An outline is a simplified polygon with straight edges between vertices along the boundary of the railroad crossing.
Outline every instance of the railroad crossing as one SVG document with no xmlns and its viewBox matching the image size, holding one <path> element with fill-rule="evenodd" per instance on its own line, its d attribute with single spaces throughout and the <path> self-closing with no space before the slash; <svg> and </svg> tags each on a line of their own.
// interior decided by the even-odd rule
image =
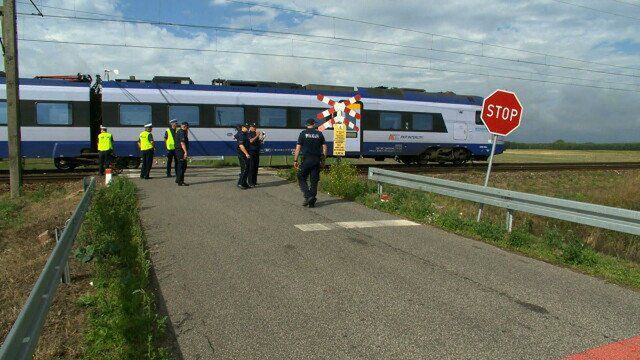
<svg viewBox="0 0 640 360">
<path fill-rule="evenodd" d="M 234 187 L 238 169 L 196 169 L 191 172 L 188 191 L 176 189 L 172 179 L 158 178 L 147 182 L 135 180 L 140 189 L 141 215 L 157 280 L 160 306 L 167 310 L 176 352 L 186 359 L 207 358 L 403 358 L 473 359 L 484 358 L 556 359 L 638 335 L 640 301 L 637 293 L 592 277 L 498 249 L 493 246 L 414 223 L 354 203 L 321 194 L 314 210 L 299 206 L 299 191 L 293 184 L 274 176 L 262 176 L 262 185 L 251 191 L 251 196 L 239 196 Z"/>
</svg>

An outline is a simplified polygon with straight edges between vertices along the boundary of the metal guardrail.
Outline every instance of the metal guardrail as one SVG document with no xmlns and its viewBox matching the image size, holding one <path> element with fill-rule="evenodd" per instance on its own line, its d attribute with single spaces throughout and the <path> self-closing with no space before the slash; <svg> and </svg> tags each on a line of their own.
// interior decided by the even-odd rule
<svg viewBox="0 0 640 360">
<path fill-rule="evenodd" d="M 92 198 L 97 181 L 92 177 L 87 184 L 86 177 L 83 183 L 85 192 L 79 204 L 67 224 L 47 261 L 43 270 L 35 284 L 23 308 L 0 349 L 0 360 L 31 359 L 36 349 L 39 337 L 51 303 L 61 279 L 62 274 L 66 267 L 69 256 L 76 237 Z"/>
<path fill-rule="evenodd" d="M 507 230 L 511 231 L 513 216 L 513 211 L 520 211 L 532 214 L 636 235 L 640 235 L 640 212 L 636 211 L 568 200 L 482 186 L 381 169 L 370 167 L 368 175 L 369 179 L 378 183 L 378 193 L 382 194 L 382 183 L 390 184 L 434 193 L 507 209 Z"/>
</svg>

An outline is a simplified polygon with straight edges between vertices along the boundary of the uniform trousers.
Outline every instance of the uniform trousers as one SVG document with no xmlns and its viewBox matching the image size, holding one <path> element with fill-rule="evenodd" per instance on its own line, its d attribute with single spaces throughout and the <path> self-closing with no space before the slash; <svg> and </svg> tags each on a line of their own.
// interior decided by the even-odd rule
<svg viewBox="0 0 640 360">
<path fill-rule="evenodd" d="M 166 154 L 167 159 L 166 168 L 166 175 L 169 176 L 171 175 L 171 169 L 173 160 L 175 159 L 175 168 L 177 172 L 177 165 L 178 159 L 176 156 L 176 150 L 167 150 L 167 156 Z"/>
<path fill-rule="evenodd" d="M 317 189 L 320 176 L 321 161 L 319 157 L 305 157 L 302 163 L 299 167 L 297 175 L 298 179 L 299 186 L 305 198 L 309 199 L 311 198 L 315 198 L 317 194 Z M 310 186 L 308 185 L 307 180 L 310 176 Z"/>
<path fill-rule="evenodd" d="M 152 167 L 154 153 L 154 149 L 151 149 L 147 150 L 141 151 L 142 155 L 142 166 L 141 171 L 140 178 L 149 178 L 150 171 Z"/>
<path fill-rule="evenodd" d="M 175 182 L 179 184 L 184 183 L 184 178 L 187 167 L 187 161 L 184 157 L 184 152 L 176 149 L 175 151 L 176 167 L 175 165 L 176 178 Z"/>
<path fill-rule="evenodd" d="M 100 175 L 104 175 L 105 171 L 105 169 L 109 167 L 110 166 L 111 154 L 112 150 L 107 150 L 105 151 L 99 151 L 99 173 Z"/>
<path fill-rule="evenodd" d="M 248 186 L 248 179 L 250 168 L 250 159 L 247 159 L 245 155 L 243 154 L 238 154 L 238 157 L 240 166 L 240 170 L 241 170 L 239 175 L 238 184 L 240 186 Z"/>
<path fill-rule="evenodd" d="M 260 157 L 259 152 L 251 152 L 250 155 L 251 156 L 250 161 L 250 169 L 248 177 L 248 183 L 251 185 L 256 185 L 257 183 L 257 178 L 259 166 Z"/>
</svg>

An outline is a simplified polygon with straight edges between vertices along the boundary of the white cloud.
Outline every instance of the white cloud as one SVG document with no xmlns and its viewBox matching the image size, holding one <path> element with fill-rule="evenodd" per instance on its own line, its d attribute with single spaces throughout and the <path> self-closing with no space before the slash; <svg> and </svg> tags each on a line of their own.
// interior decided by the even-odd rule
<svg viewBox="0 0 640 360">
<path fill-rule="evenodd" d="M 544 53 L 634 67 L 638 67 L 638 51 L 620 51 L 620 41 L 637 41 L 637 23 L 623 18 L 593 13 L 544 0 L 523 2 L 474 0 L 440 3 L 436 6 L 420 0 L 397 2 L 358 0 L 347 9 L 342 1 L 274 1 L 269 4 L 387 24 L 476 41 L 486 44 L 469 43 L 447 38 L 301 14 L 282 13 L 270 8 L 232 4 L 224 0 L 211 0 L 211 12 L 233 9 L 224 13 L 227 17 L 216 16 L 214 25 L 265 29 L 327 36 L 331 39 L 302 39 L 328 43 L 332 45 L 306 43 L 286 35 L 259 36 L 193 28 L 161 27 L 154 25 L 19 17 L 19 37 L 71 41 L 268 53 L 401 64 L 483 74 L 501 74 L 518 77 L 565 82 L 578 82 L 580 77 L 594 79 L 590 84 L 601 86 L 630 87 L 602 82 L 606 81 L 637 84 L 634 89 L 640 90 L 640 78 L 626 77 L 531 65 L 527 61 L 627 73 L 625 70 L 519 52 L 487 45 L 492 43 Z M 639 141 L 640 104 L 637 92 L 625 92 L 540 83 L 484 76 L 365 64 L 208 52 L 68 45 L 20 42 L 22 76 L 67 73 L 99 73 L 105 68 L 118 68 L 123 76 L 135 75 L 141 78 L 163 75 L 191 76 L 196 82 L 207 83 L 216 77 L 310 83 L 327 83 L 364 86 L 380 85 L 425 88 L 429 91 L 452 90 L 459 93 L 485 95 L 497 88 L 511 89 L 519 94 L 525 107 L 523 126 L 512 137 L 517 140 L 550 141 L 559 138 L 582 141 Z M 42 2 L 46 6 L 115 14 L 127 3 L 123 1 L 51 0 Z M 512 69 L 508 72 L 485 68 L 379 53 L 374 50 L 381 50 Z M 360 42 L 333 41 L 333 36 L 400 44 L 424 49 L 397 48 Z M 520 59 L 522 64 L 492 59 L 486 56 Z M 45 13 L 70 14 L 45 7 Z M 561 79 L 544 76 L 554 74 L 576 79 Z M 478 54 L 484 57 L 455 54 L 450 51 Z M 626 10 L 616 5 L 608 10 L 621 12 Z M 189 23 L 197 20 L 180 18 L 178 22 Z M 369 50 L 350 49 L 351 45 Z"/>
</svg>

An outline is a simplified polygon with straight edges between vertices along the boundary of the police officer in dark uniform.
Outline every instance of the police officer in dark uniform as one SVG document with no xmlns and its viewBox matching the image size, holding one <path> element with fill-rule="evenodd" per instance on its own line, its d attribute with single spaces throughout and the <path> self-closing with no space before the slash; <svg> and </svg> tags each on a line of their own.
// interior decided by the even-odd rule
<svg viewBox="0 0 640 360">
<path fill-rule="evenodd" d="M 187 166 L 187 161 L 189 146 L 188 132 L 189 126 L 188 122 L 181 122 L 181 128 L 177 129 L 175 135 L 175 143 L 176 147 L 175 151 L 176 165 L 176 183 L 180 186 L 186 186 L 190 185 L 184 182 L 184 178 Z"/>
<path fill-rule="evenodd" d="M 298 171 L 297 175 L 300 188 L 304 196 L 303 206 L 314 207 L 316 202 L 317 187 L 320 177 L 320 170 L 323 165 L 327 155 L 327 147 L 324 136 L 321 132 L 314 128 L 315 123 L 314 119 L 309 118 L 306 122 L 307 128 L 300 133 L 294 153 L 294 166 Z M 310 187 L 307 183 L 307 179 L 310 175 L 311 181 Z M 298 159 L 301 154 L 302 158 L 302 163 L 298 164 Z"/>
<path fill-rule="evenodd" d="M 249 186 L 254 187 L 257 185 L 257 176 L 259 165 L 259 159 L 260 153 L 261 141 L 260 137 L 261 133 L 257 131 L 256 123 L 252 123 L 249 127 L 248 135 L 249 143 L 248 149 L 250 156 L 250 164 L 248 176 L 248 182 Z"/>
<path fill-rule="evenodd" d="M 240 132 L 236 134 L 237 148 L 238 156 L 240 167 L 240 173 L 238 182 L 237 186 L 242 189 L 249 189 L 248 179 L 250 164 L 250 155 L 248 151 L 249 146 L 248 129 L 248 124 L 242 124 Z"/>
</svg>

